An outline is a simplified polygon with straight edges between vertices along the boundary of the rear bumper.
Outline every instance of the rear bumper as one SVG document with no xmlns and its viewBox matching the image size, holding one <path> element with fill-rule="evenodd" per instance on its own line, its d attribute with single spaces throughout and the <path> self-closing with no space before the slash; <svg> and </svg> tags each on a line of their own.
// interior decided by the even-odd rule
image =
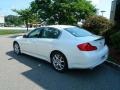
<svg viewBox="0 0 120 90">
<path fill-rule="evenodd" d="M 71 59 L 68 64 L 68 68 L 73 69 L 71 68 L 76 68 L 80 69 L 78 68 L 82 69 L 93 68 L 101 64 L 105 61 L 106 61 L 108 57 L 108 53 L 109 51 L 107 46 L 105 46 L 102 50 L 98 52 L 86 53 L 82 55 L 82 57 L 78 55 L 74 55 L 76 56 L 72 58 Z"/>
</svg>

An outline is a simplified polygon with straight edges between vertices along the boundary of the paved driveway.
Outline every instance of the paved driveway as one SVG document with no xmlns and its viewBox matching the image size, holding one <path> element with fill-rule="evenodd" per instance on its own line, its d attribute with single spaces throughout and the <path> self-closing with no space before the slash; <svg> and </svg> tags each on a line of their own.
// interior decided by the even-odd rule
<svg viewBox="0 0 120 90">
<path fill-rule="evenodd" d="M 0 39 L 0 90 L 44 90 L 42 89 L 49 90 L 120 90 L 120 71 L 105 64 L 102 65 L 98 67 L 93 70 L 69 70 L 68 72 L 64 73 L 59 73 L 53 70 L 49 63 L 42 61 L 39 59 L 34 58 L 26 55 L 18 56 L 15 55 L 12 50 L 12 42 L 14 37 L 6 36 L 1 36 Z"/>
</svg>

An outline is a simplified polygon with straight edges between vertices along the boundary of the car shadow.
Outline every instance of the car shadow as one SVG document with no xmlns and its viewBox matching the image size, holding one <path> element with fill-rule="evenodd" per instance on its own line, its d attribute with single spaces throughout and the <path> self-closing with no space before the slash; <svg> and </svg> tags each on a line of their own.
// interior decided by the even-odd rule
<svg viewBox="0 0 120 90">
<path fill-rule="evenodd" d="M 12 58 L 7 59 L 10 60 L 14 59 L 27 66 L 33 69 L 26 71 L 20 74 L 24 75 L 24 76 L 45 89 L 50 90 L 82 90 L 96 90 L 96 88 L 98 88 L 97 90 L 100 90 L 106 88 L 106 90 L 110 87 L 111 88 L 110 84 L 108 83 L 113 82 L 115 81 L 110 78 L 113 78 L 113 74 L 111 75 L 109 75 L 113 72 L 109 71 L 109 67 L 106 67 L 104 64 L 99 66 L 92 70 L 79 70 L 81 69 L 68 70 L 68 71 L 64 73 L 60 73 L 54 70 L 53 69 L 50 63 L 48 63 L 40 59 L 35 58 L 24 54 L 17 56 L 13 51 L 8 51 L 10 52 L 5 53 Z"/>
</svg>

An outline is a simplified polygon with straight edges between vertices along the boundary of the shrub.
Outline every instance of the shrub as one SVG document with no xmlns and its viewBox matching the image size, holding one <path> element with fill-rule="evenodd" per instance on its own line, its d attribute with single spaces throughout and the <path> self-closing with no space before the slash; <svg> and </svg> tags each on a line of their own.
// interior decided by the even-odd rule
<svg viewBox="0 0 120 90">
<path fill-rule="evenodd" d="M 111 36 L 110 38 L 112 47 L 113 47 L 120 51 L 120 32 L 118 32 L 112 35 Z"/>
<path fill-rule="evenodd" d="M 83 28 L 84 28 L 92 32 L 93 33 L 100 35 L 104 33 L 111 28 L 112 24 L 107 18 L 100 16 L 91 16 L 87 18 L 83 24 Z"/>
</svg>

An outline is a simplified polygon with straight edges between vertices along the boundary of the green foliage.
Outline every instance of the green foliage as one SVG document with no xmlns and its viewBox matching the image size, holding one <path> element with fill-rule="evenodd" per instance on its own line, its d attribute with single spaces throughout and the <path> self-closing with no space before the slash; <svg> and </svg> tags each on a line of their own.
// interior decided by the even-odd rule
<svg viewBox="0 0 120 90">
<path fill-rule="evenodd" d="M 115 48 L 120 51 L 120 32 L 118 32 L 116 33 L 112 35 L 111 34 L 110 40 L 111 38 L 111 45 Z"/>
<path fill-rule="evenodd" d="M 18 26 L 23 24 L 24 22 L 22 20 L 19 16 L 9 15 L 5 17 L 5 20 L 6 24 L 5 22 L 6 26 L 12 26 L 10 25 Z"/>
<path fill-rule="evenodd" d="M 80 19 L 85 19 L 87 16 L 95 14 L 96 10 L 94 6 L 92 5 L 90 1 L 86 0 L 36 0 L 32 2 L 31 5 L 31 9 L 33 13 L 35 13 L 39 14 L 39 18 L 40 18 L 44 21 L 45 21 L 49 24 L 55 24 L 53 23 L 58 22 L 60 24 L 71 24 L 78 23 L 76 22 L 82 20 Z"/>
<path fill-rule="evenodd" d="M 20 10 L 12 10 L 17 13 L 25 23 L 27 27 L 27 32 L 28 30 L 28 23 L 32 23 L 36 24 L 39 20 L 36 13 L 31 12 L 31 9 L 29 7 L 28 9 Z"/>
<path fill-rule="evenodd" d="M 105 17 L 99 16 L 89 16 L 91 17 L 87 18 L 88 19 L 84 22 L 83 27 L 96 34 L 101 34 L 99 35 L 103 34 L 112 27 L 112 23 L 107 19 Z"/>
<path fill-rule="evenodd" d="M 25 21 L 26 23 L 30 21 L 32 14 L 30 10 L 31 9 L 27 9 L 23 10 L 12 10 L 15 12 L 19 15 L 20 15 L 21 19 Z"/>
</svg>

